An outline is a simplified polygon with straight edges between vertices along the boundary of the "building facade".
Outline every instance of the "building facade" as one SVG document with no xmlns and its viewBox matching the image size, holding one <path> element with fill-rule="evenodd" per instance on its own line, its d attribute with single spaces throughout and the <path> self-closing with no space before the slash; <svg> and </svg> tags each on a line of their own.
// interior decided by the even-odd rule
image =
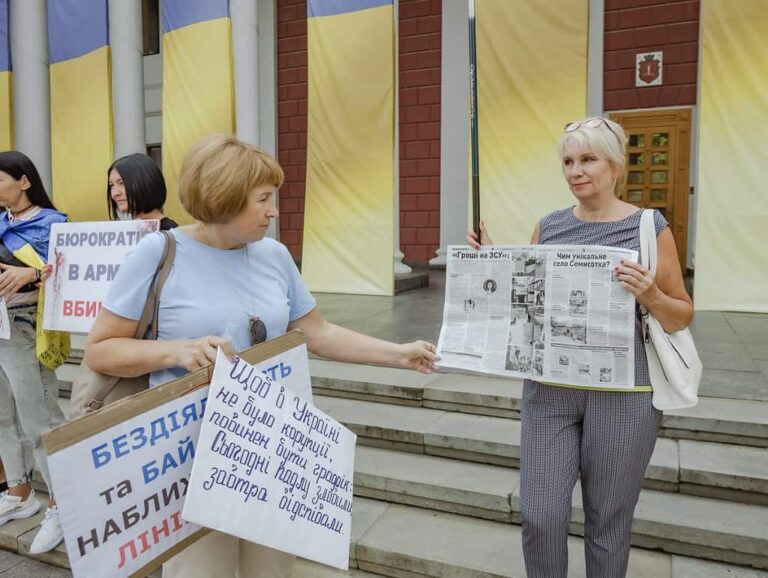
<svg viewBox="0 0 768 578">
<path fill-rule="evenodd" d="M 700 249 L 708 270 L 721 271 L 728 267 L 741 276 L 742 257 L 710 256 L 709 230 L 719 210 L 716 204 L 699 207 L 703 158 L 711 158 L 713 148 L 701 150 L 711 124 L 702 125 L 702 103 L 720 102 L 718 94 L 707 100 L 718 79 L 705 86 L 706 70 L 717 75 L 722 38 L 718 33 L 720 23 L 745 34 L 765 20 L 768 0 L 748 0 L 733 12 L 722 13 L 719 0 L 581 0 L 576 2 L 540 3 L 565 13 L 584 24 L 566 32 L 576 38 L 573 51 L 578 52 L 579 99 L 575 116 L 606 115 L 621 123 L 630 137 L 628 184 L 621 197 L 639 206 L 659 208 L 669 220 L 677 243 L 681 268 L 690 272 L 698 268 Z M 445 264 L 446 245 L 463 243 L 468 217 L 469 94 L 468 71 L 468 2 L 448 0 L 398 0 L 393 3 L 395 41 L 395 198 L 393 266 L 397 271 L 408 270 L 399 262 L 420 266 Z M 257 143 L 275 154 L 285 169 L 286 180 L 279 194 L 280 223 L 273 232 L 300 262 L 303 257 L 306 206 L 309 100 L 308 0 L 228 0 L 234 83 L 235 132 L 243 139 Z M 115 156 L 141 149 L 164 161 L 163 108 L 163 0 L 118 0 L 109 2 Z M 42 0 L 10 0 L 10 32 L 14 65 L 14 146 L 31 152 L 50 182 L 50 155 L 46 164 L 46 115 L 50 109 L 44 69 L 24 55 L 41 50 L 28 35 L 15 35 L 13 30 L 32 25 L 45 31 L 46 2 Z M 477 0 L 479 9 L 513 11 L 533 29 L 545 20 L 535 3 Z M 766 310 L 768 303 L 748 289 L 766 278 L 746 275 L 744 295 L 733 298 L 748 310 Z M 766 66 L 745 46 L 728 66 L 747 76 Z M 501 72 L 514 77 L 527 58 L 523 52 L 499 55 L 510 67 Z M 756 221 L 748 225 L 753 234 L 764 235 L 764 209 L 746 209 Z M 768 121 L 764 92 L 758 90 L 751 114 Z M 748 183 L 742 201 L 757 199 L 766 191 L 763 184 L 753 191 Z M 735 307 L 722 294 L 706 306 Z M 759 161 L 759 150 L 749 150 L 748 173 Z M 478 63 L 480 87 L 488 68 L 481 58 Z M 535 222 L 527 215 L 520 228 L 532 229 Z M 729 250 L 743 253 L 746 237 Z M 721 145 L 736 155 L 734 145 L 724 140 Z M 554 39 L 560 36 L 559 30 L 543 28 Z M 760 182 L 763 172 L 752 174 L 750 182 Z M 557 129 L 548 128 L 554 146 Z M 523 233 L 508 238 L 522 243 Z M 715 227 L 714 236 L 730 234 Z M 704 277 L 704 284 L 714 284 L 717 279 Z M 546 90 L 532 96 L 546 100 Z M 551 172 L 559 170 L 553 156 Z M 701 224 L 707 235 L 697 236 Z M 730 227 L 738 227 L 735 213 Z M 559 27 L 571 27 L 565 19 Z"/>
</svg>

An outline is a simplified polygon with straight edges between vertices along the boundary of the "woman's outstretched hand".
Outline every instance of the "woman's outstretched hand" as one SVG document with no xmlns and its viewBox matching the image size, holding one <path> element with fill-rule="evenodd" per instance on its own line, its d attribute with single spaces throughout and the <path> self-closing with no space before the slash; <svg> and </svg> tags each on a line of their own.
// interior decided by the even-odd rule
<svg viewBox="0 0 768 578">
<path fill-rule="evenodd" d="M 408 369 L 412 369 L 422 373 L 429 374 L 439 369 L 436 363 L 439 359 L 436 353 L 436 346 L 426 341 L 421 340 L 413 342 L 400 345 L 399 366 Z"/>
<path fill-rule="evenodd" d="M 475 249 L 480 249 L 482 245 L 489 245 L 493 244 L 493 243 L 486 229 L 485 224 L 482 219 L 480 222 L 480 239 L 478 243 L 477 234 L 472 230 L 468 230 L 467 235 L 467 241 L 469 245 Z"/>
</svg>

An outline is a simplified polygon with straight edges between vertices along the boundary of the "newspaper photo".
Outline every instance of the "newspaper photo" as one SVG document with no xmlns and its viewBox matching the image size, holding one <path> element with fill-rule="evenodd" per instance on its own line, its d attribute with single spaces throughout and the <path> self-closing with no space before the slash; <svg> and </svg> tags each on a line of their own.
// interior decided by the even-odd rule
<svg viewBox="0 0 768 578">
<path fill-rule="evenodd" d="M 450 246 L 448 251 L 444 313 L 438 348 L 440 366 L 508 377 L 530 378 L 538 381 L 569 385 L 611 388 L 634 388 L 634 347 L 635 299 L 616 278 L 614 270 L 622 260 L 637 261 L 637 252 L 613 247 L 557 245 L 526 245 L 522 246 L 488 246 L 479 251 L 466 246 Z"/>
</svg>

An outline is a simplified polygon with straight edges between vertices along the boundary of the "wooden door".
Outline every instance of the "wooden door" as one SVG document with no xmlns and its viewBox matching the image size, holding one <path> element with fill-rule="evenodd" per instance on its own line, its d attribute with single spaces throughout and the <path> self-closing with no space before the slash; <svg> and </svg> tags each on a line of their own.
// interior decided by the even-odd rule
<svg viewBox="0 0 768 578">
<path fill-rule="evenodd" d="M 676 244 L 681 268 L 685 273 L 687 259 L 688 214 L 691 114 L 690 109 L 668 110 L 610 114 L 610 118 L 623 126 L 628 138 L 628 168 L 627 183 L 619 198 L 640 207 L 658 209 L 668 219 Z"/>
</svg>

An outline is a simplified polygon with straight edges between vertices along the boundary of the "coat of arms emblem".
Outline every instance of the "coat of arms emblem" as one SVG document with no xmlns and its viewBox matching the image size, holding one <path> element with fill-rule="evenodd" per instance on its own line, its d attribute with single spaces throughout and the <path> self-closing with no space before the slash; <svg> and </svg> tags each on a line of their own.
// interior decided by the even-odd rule
<svg viewBox="0 0 768 578">
<path fill-rule="evenodd" d="M 655 53 L 638 54 L 636 60 L 637 64 L 636 73 L 636 86 L 652 86 L 662 84 L 662 52 L 653 52 Z"/>
</svg>

